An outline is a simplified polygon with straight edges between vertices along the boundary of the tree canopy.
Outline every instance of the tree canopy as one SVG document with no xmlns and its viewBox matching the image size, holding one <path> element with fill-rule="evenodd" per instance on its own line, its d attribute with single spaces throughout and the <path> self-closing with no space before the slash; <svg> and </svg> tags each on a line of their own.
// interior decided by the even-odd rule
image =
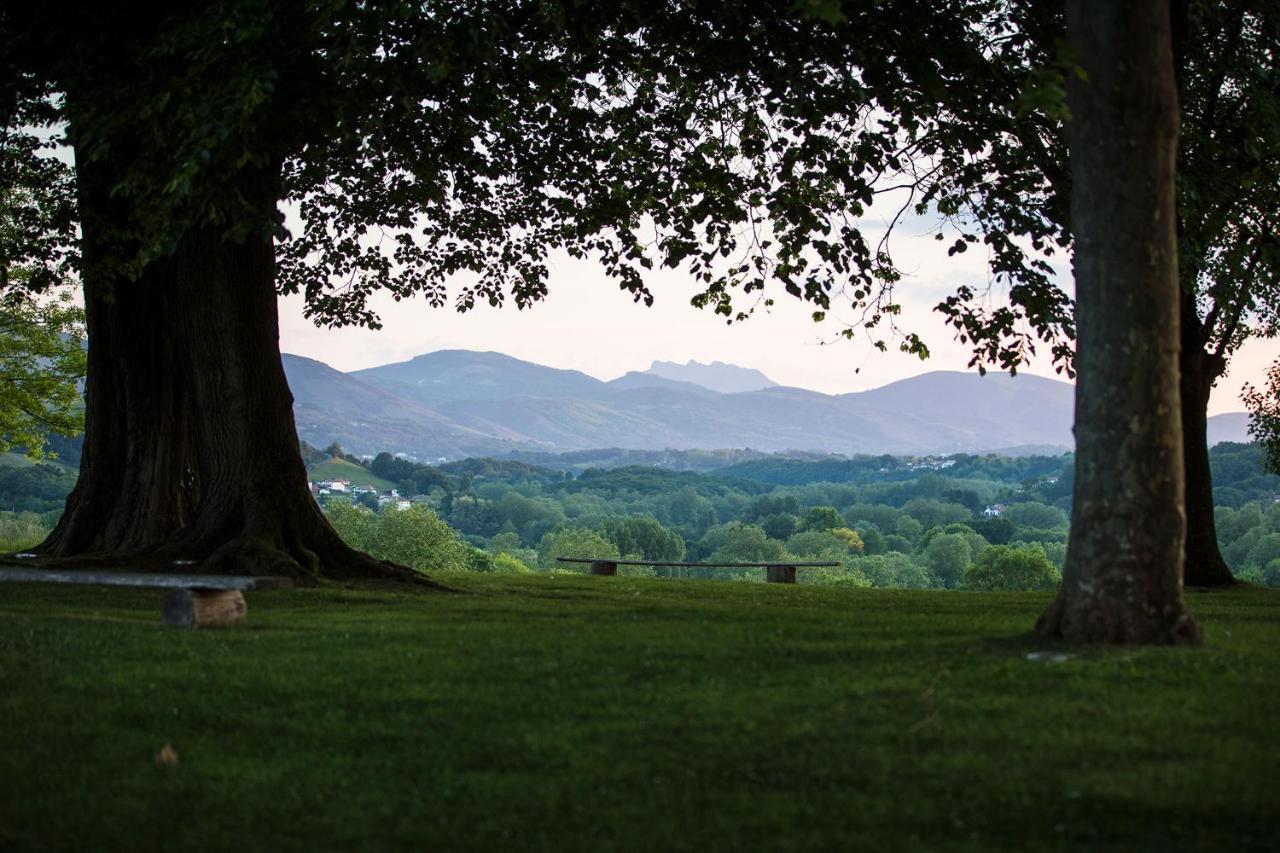
<svg viewBox="0 0 1280 853">
<path fill-rule="evenodd" d="M 69 288 L 56 284 L 74 269 L 75 255 L 70 242 L 74 211 L 69 170 L 60 160 L 47 156 L 48 141 L 20 127 L 0 128 L 0 452 L 20 447 L 31 456 L 42 457 L 49 433 L 70 436 L 79 432 L 83 415 L 78 384 L 85 374 L 84 314 L 74 303 Z M 23 109 L 20 120 L 35 121 L 44 112 L 31 106 Z"/>
</svg>

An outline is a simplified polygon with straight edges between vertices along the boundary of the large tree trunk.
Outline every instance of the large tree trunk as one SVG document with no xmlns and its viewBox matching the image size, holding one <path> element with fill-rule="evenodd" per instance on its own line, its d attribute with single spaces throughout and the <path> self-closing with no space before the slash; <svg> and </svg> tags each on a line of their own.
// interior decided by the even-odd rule
<svg viewBox="0 0 1280 853">
<path fill-rule="evenodd" d="M 1185 586 L 1222 587 L 1234 584 L 1235 579 L 1221 554 L 1217 538 L 1207 434 L 1207 408 L 1212 385 L 1225 369 L 1225 359 L 1205 351 L 1203 330 L 1193 295 L 1184 291 L 1181 296 L 1182 310 L 1182 347 L 1180 355 L 1181 401 L 1186 487 L 1186 510 L 1187 532 L 1183 578 Z"/>
<path fill-rule="evenodd" d="M 217 228 L 191 229 L 180 238 L 172 254 L 148 264 L 140 276 L 126 277 L 111 263 L 118 239 L 109 226 L 120 204 L 109 197 L 110 179 L 107 164 L 78 164 L 83 221 L 85 303 L 89 343 L 85 439 L 80 475 L 59 524 L 38 550 L 49 558 L 73 558 L 76 563 L 120 563 L 162 571 L 191 561 L 209 573 L 286 575 L 300 578 L 370 576 L 418 577 L 406 569 L 374 559 L 347 547 L 326 520 L 309 493 L 292 414 L 292 402 L 279 355 L 272 238 L 263 232 L 231 242 Z M 269 176 L 252 189 L 274 210 L 274 182 Z"/>
<path fill-rule="evenodd" d="M 1174 221 L 1174 180 L 1178 115 L 1170 43 L 1168 0 L 1072 0 L 1068 6 L 1068 43 L 1084 74 L 1072 76 L 1068 97 L 1077 312 L 1076 471 L 1068 557 L 1059 594 L 1037 624 L 1038 633 L 1071 642 L 1170 643 L 1199 641 L 1200 632 L 1182 600 L 1182 564 L 1185 533 L 1183 452 L 1178 371 L 1179 292 Z"/>
</svg>

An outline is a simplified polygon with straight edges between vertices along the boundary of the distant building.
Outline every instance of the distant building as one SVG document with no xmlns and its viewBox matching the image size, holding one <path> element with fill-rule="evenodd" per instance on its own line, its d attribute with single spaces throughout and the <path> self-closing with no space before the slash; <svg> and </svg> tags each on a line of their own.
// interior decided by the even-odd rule
<svg viewBox="0 0 1280 853">
<path fill-rule="evenodd" d="M 995 504 L 986 507 L 983 511 L 983 515 L 987 517 L 1000 517 L 1007 506 L 1003 504 Z"/>
</svg>

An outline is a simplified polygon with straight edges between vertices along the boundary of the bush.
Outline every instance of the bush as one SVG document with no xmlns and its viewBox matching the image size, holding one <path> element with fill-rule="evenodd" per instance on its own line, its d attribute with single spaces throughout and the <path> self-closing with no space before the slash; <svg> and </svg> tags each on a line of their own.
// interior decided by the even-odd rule
<svg viewBox="0 0 1280 853">
<path fill-rule="evenodd" d="M 505 552 L 492 556 L 490 572 L 497 574 L 532 574 L 532 569 L 522 561 L 513 555 Z"/>
<path fill-rule="evenodd" d="M 416 505 L 404 510 L 387 509 L 378 513 L 343 501 L 331 501 L 324 509 L 331 523 L 347 543 L 376 557 L 405 565 L 422 572 L 486 570 L 477 563 L 476 550 L 462 541 L 456 532 L 427 507 Z"/>
<path fill-rule="evenodd" d="M 993 545 L 985 550 L 963 575 L 962 588 L 971 590 L 992 591 L 1013 591 L 1046 590 L 1055 588 L 1061 582 L 1061 573 L 1037 545 L 1016 546 Z"/>
</svg>

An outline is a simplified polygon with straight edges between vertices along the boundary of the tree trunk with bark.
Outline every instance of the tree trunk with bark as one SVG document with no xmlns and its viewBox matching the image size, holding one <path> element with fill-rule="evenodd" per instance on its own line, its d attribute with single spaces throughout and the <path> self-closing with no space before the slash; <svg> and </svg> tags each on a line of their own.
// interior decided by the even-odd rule
<svg viewBox="0 0 1280 853">
<path fill-rule="evenodd" d="M 128 219 L 121 202 L 110 197 L 110 165 L 78 157 L 83 230 L 85 303 L 89 345 L 84 446 L 79 479 L 58 525 L 37 551 L 54 562 L 70 558 L 77 564 L 122 564 L 160 571 L 196 564 L 201 573 L 283 575 L 298 578 L 396 577 L 415 580 L 420 575 L 350 549 L 332 528 L 309 493 L 279 349 L 272 238 L 266 232 L 231 241 L 217 227 L 194 228 L 181 235 L 172 254 L 149 263 L 138 276 L 125 276 L 111 261 L 120 254 L 113 223 Z M 244 186 L 274 212 L 274 175 L 259 175 Z"/>
<path fill-rule="evenodd" d="M 1182 291 L 1182 347 L 1180 355 L 1181 400 L 1186 486 L 1186 506 L 1187 534 L 1183 577 L 1185 586 L 1223 587 L 1235 584 L 1235 578 L 1222 556 L 1217 538 L 1207 434 L 1207 407 L 1213 383 L 1225 370 L 1226 358 L 1205 350 L 1205 331 L 1199 317 L 1194 295 Z"/>
<path fill-rule="evenodd" d="M 1179 292 L 1175 235 L 1174 186 L 1178 117 L 1167 0 L 1072 0 L 1068 6 L 1068 43 L 1083 73 L 1072 76 L 1068 96 L 1077 312 L 1076 471 L 1068 557 L 1059 594 L 1037 624 L 1039 634 L 1072 642 L 1143 643 L 1198 642 L 1201 631 L 1186 609 L 1182 589 L 1185 483 L 1179 383 Z"/>
</svg>

